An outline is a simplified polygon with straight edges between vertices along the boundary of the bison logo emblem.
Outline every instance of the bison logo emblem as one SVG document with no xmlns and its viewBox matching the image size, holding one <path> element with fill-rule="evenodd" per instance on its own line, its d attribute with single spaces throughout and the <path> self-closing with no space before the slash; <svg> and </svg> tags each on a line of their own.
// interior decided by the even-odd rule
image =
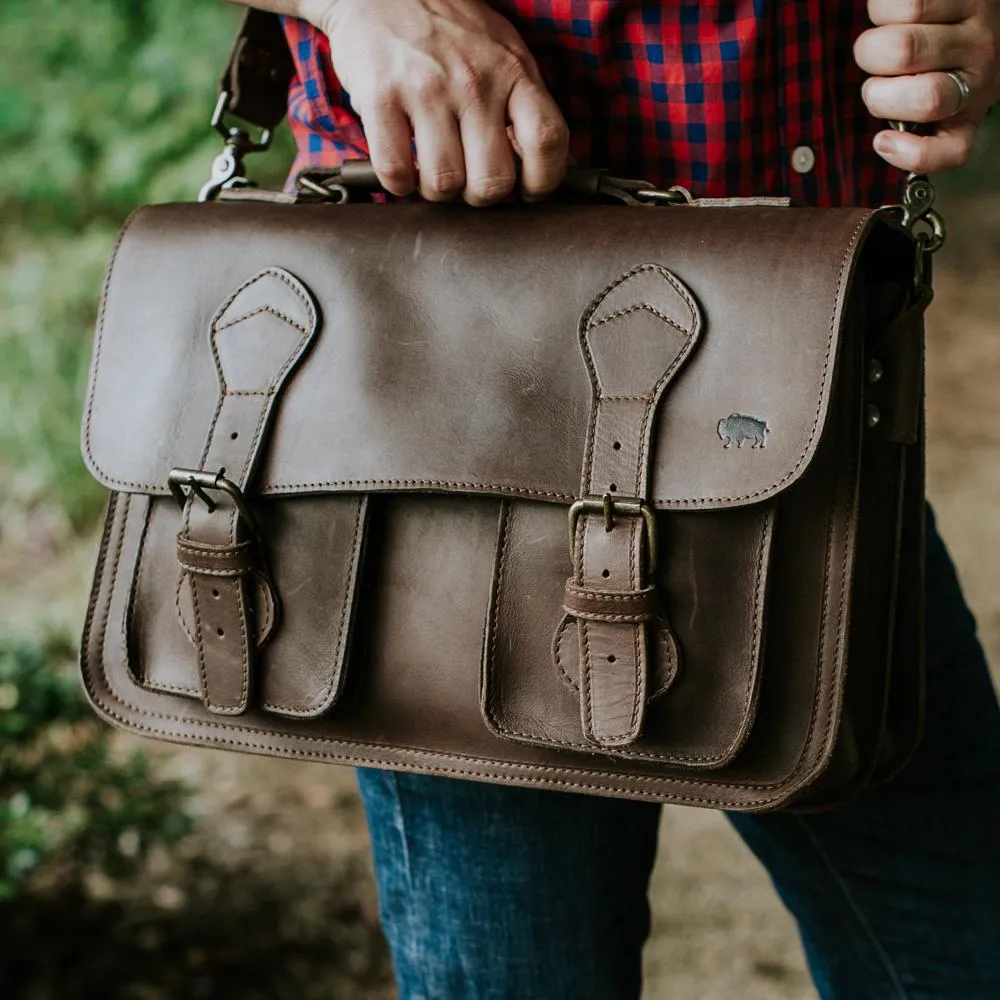
<svg viewBox="0 0 1000 1000">
<path fill-rule="evenodd" d="M 737 447 L 741 447 L 745 441 L 751 441 L 754 448 L 766 446 L 766 436 L 770 431 L 765 421 L 749 416 L 741 414 L 732 414 L 728 417 L 720 420 L 717 430 L 720 438 L 728 449 L 735 442 Z"/>
</svg>

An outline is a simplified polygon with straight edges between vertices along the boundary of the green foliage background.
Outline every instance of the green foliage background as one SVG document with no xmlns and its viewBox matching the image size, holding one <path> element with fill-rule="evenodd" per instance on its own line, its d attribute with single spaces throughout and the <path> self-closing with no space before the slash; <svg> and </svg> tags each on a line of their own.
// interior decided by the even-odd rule
<svg viewBox="0 0 1000 1000">
<path fill-rule="evenodd" d="M 76 533 L 90 534 L 103 504 L 103 491 L 91 481 L 79 458 L 79 422 L 101 277 L 117 229 L 130 210 L 143 202 L 191 198 L 205 179 L 220 143 L 208 126 L 217 78 L 239 11 L 216 0 L 4 0 L 0 5 L 0 484 L 0 545 L 36 518 L 56 527 L 62 545 Z M 109 729 L 86 706 L 73 669 L 72 642 L 45 624 L 47 607 L 39 606 L 37 619 L 11 621 L 0 607 L 0 927 L 12 915 L 45 923 L 47 911 L 23 905 L 33 885 L 64 892 L 89 870 L 114 878 L 136 867 L 150 845 L 183 836 L 189 825 L 183 811 L 184 788 L 159 779 L 142 754 L 116 754 Z M 290 157 L 286 139 L 269 172 L 274 181 Z"/>
<path fill-rule="evenodd" d="M 220 0 L 26 0 L 3 0 L 0 9 L 0 416 L 0 473 L 26 503 L 43 495 L 55 501 L 76 529 L 91 525 L 102 504 L 102 492 L 92 484 L 78 457 L 79 410 L 86 378 L 90 334 L 103 268 L 116 230 L 131 208 L 148 201 L 190 200 L 206 178 L 220 142 L 207 123 L 215 99 L 215 85 L 239 12 Z M 273 183 L 292 157 L 286 135 L 256 172 Z"/>
</svg>

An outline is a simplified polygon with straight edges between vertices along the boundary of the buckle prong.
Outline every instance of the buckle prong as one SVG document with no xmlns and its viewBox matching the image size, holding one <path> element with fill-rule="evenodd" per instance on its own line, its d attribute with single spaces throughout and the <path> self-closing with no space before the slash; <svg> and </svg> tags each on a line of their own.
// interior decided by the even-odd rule
<svg viewBox="0 0 1000 1000">
<path fill-rule="evenodd" d="M 614 528 L 614 515 L 643 518 L 646 529 L 646 549 L 647 575 L 652 576 L 656 570 L 657 536 L 655 511 L 643 501 L 615 499 L 609 493 L 605 493 L 601 499 L 583 499 L 575 501 L 569 508 L 568 519 L 568 535 L 570 562 L 575 565 L 576 561 L 576 535 L 580 516 L 589 513 L 603 514 L 605 522 L 605 530 L 609 532 Z"/>
<path fill-rule="evenodd" d="M 230 497 L 238 513 L 252 534 L 257 535 L 257 525 L 254 517 L 239 486 L 225 477 L 224 470 L 214 473 L 184 468 L 173 468 L 168 475 L 168 485 L 172 495 L 180 507 L 184 508 L 191 494 L 203 502 L 210 513 L 214 512 L 219 504 L 209 496 L 207 491 L 221 491 Z M 185 489 L 191 492 L 186 494 Z"/>
</svg>

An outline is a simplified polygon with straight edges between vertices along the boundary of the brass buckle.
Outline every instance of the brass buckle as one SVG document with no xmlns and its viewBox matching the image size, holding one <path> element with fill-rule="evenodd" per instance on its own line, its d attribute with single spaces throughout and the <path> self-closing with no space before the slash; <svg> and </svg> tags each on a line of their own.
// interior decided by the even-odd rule
<svg viewBox="0 0 1000 1000">
<path fill-rule="evenodd" d="M 656 570 L 657 530 L 655 512 L 643 501 L 614 499 L 610 493 L 605 493 L 601 499 L 583 499 L 575 501 L 569 509 L 568 520 L 568 533 L 570 561 L 574 566 L 576 562 L 576 536 L 578 523 L 581 516 L 588 513 L 603 513 L 605 521 L 605 530 L 609 532 L 613 529 L 615 515 L 643 518 L 646 529 L 647 576 L 652 576 Z"/>
<path fill-rule="evenodd" d="M 252 534 L 257 536 L 257 524 L 241 489 L 233 482 L 225 477 L 222 470 L 216 473 L 183 468 L 173 468 L 168 475 L 168 485 L 174 498 L 183 510 L 190 495 L 194 495 L 206 505 L 209 513 L 213 513 L 218 505 L 209 495 L 207 491 L 221 491 L 231 498 L 238 513 Z M 186 487 L 191 493 L 185 493 Z"/>
</svg>

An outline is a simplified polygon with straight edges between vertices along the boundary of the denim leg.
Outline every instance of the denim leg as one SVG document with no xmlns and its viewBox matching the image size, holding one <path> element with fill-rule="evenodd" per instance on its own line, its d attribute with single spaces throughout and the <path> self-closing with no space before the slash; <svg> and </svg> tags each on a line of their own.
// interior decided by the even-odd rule
<svg viewBox="0 0 1000 1000">
<path fill-rule="evenodd" d="M 514 788 L 385 771 L 358 770 L 359 782 L 367 813 L 377 871 L 382 922 L 392 951 L 401 1000 L 637 1000 L 641 990 L 641 950 L 650 928 L 646 891 L 655 851 L 660 806 L 540 790 Z"/>
<path fill-rule="evenodd" d="M 963 600 L 954 569 L 929 514 L 927 566 L 927 715 L 924 742 L 901 776 L 833 812 L 809 815 L 731 815 L 732 823 L 768 869 L 782 899 L 797 919 L 814 980 L 823 1000 L 992 1000 L 1000 999 L 1000 712 L 972 618 Z"/>
</svg>

